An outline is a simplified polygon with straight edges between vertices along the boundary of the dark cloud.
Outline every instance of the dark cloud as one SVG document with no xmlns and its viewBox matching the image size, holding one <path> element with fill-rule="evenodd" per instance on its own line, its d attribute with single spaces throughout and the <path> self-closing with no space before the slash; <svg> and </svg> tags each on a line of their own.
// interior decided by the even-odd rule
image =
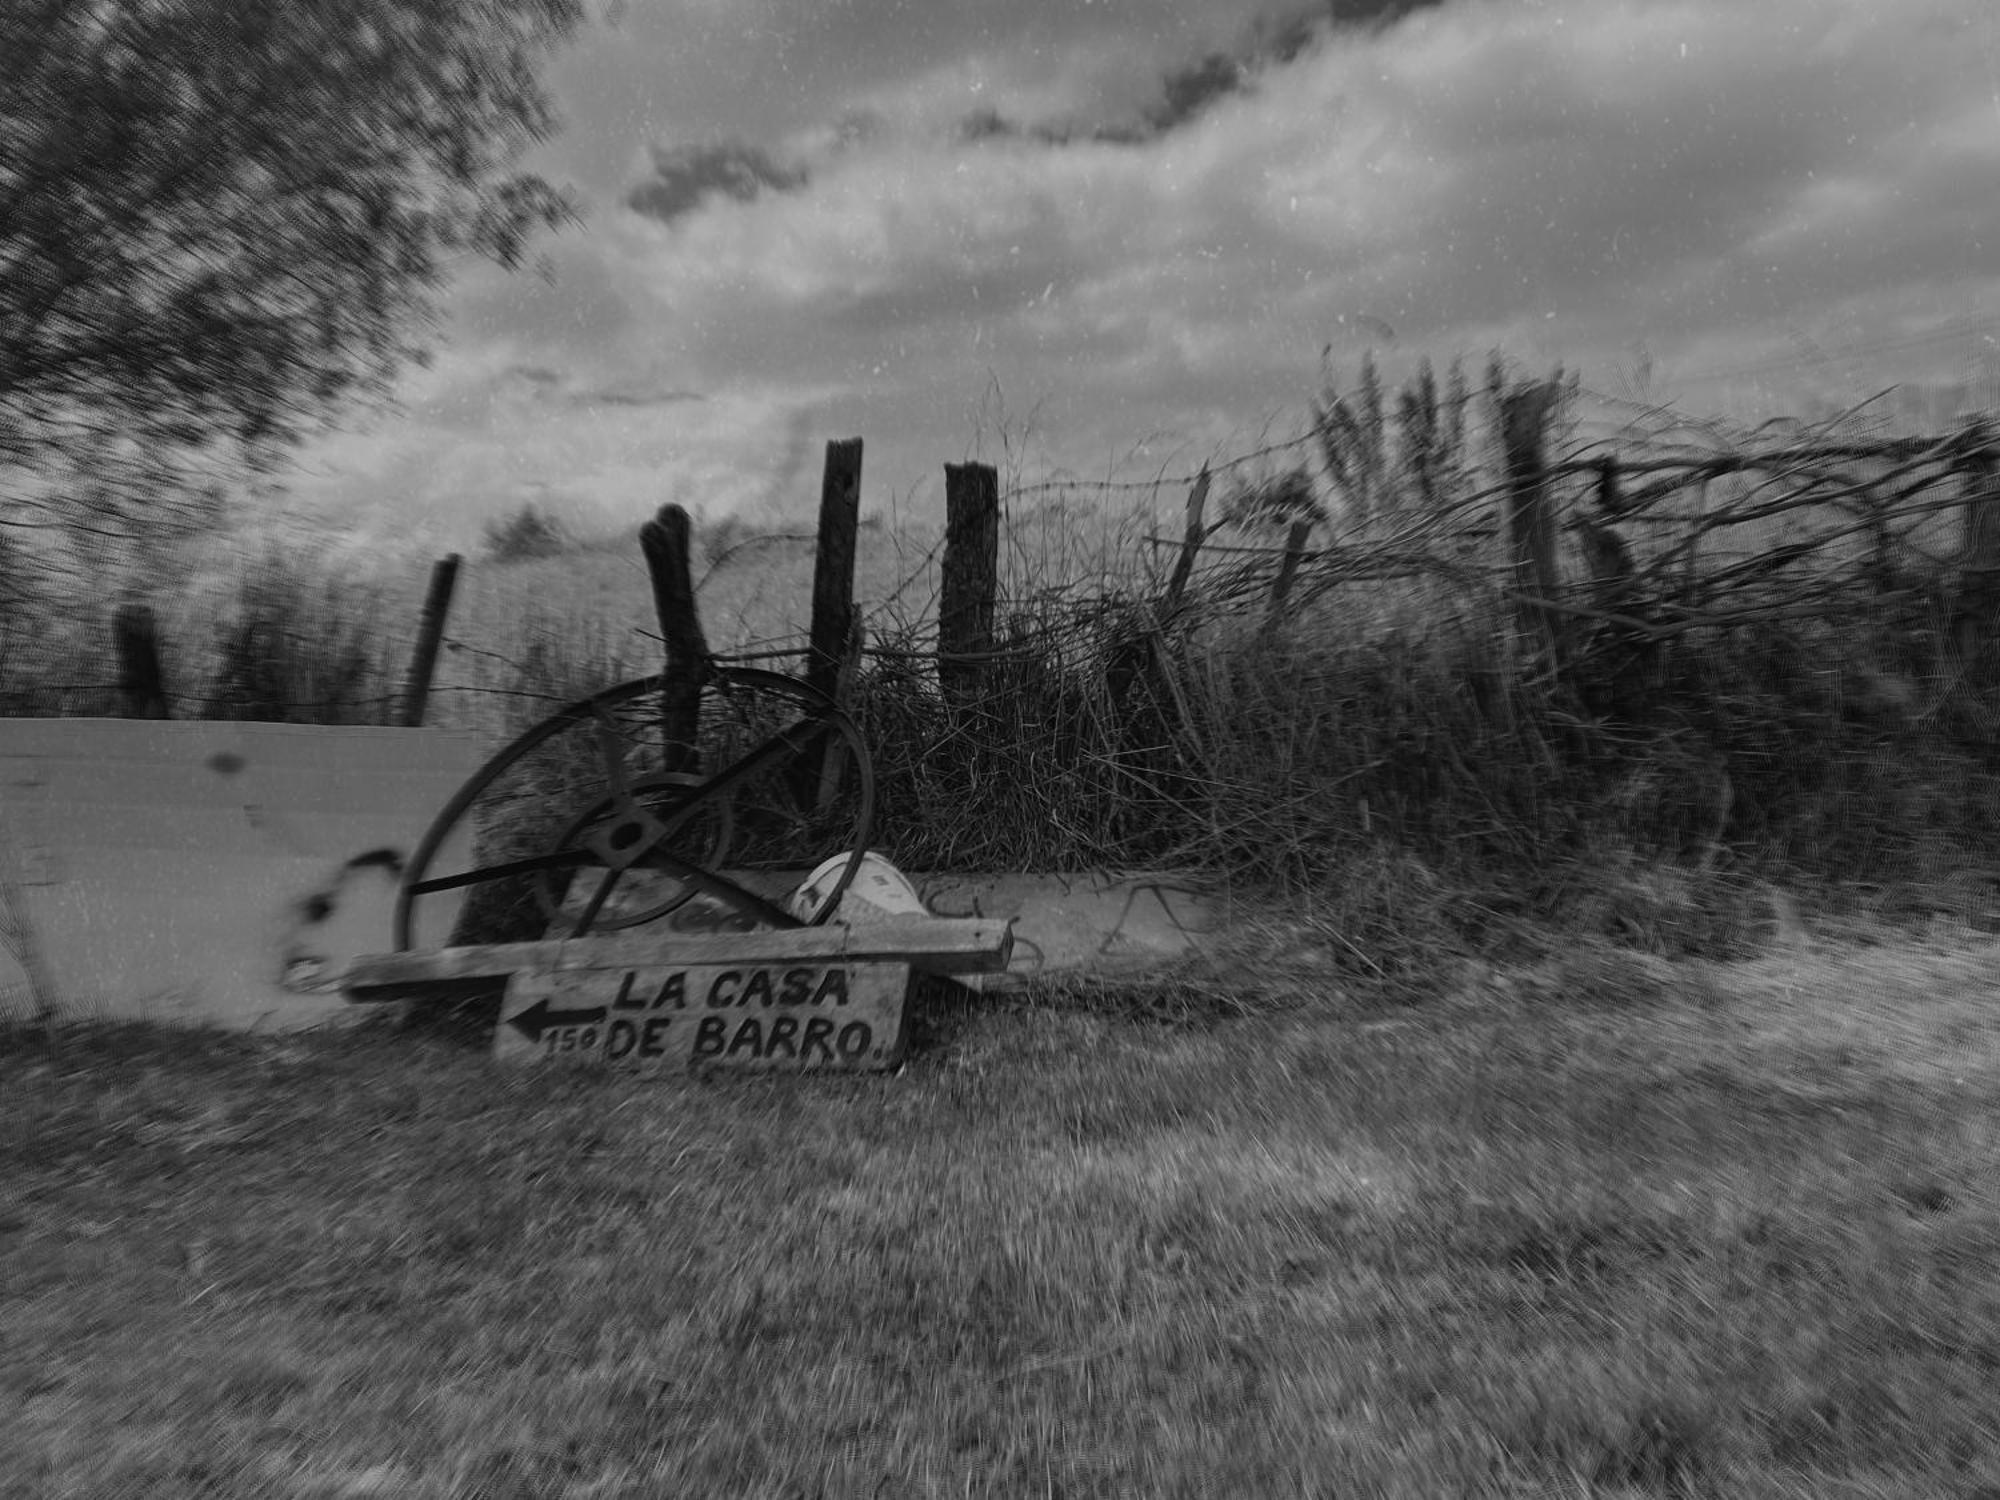
<svg viewBox="0 0 2000 1500">
<path fill-rule="evenodd" d="M 1097 131 L 1095 138 L 1119 142 L 1146 140 L 1196 120 L 1221 99 L 1250 89 L 1259 70 L 1291 64 L 1322 38 L 1344 31 L 1379 31 L 1420 10 L 1443 4 L 1445 0 L 1321 0 L 1320 4 L 1255 24 L 1246 40 L 1234 51 L 1213 50 L 1196 61 L 1169 70 L 1162 76 L 1159 101 L 1144 112 L 1144 126 L 1116 125 Z"/>
<path fill-rule="evenodd" d="M 988 106 L 961 118 L 956 133 L 965 143 L 1023 139 L 1050 146 L 1065 146 L 1079 141 L 1116 145 L 1139 145 L 1195 120 L 1221 98 L 1247 87 L 1250 65 L 1224 52 L 1211 52 L 1195 62 L 1171 69 L 1162 77 L 1158 102 L 1148 107 L 1140 118 L 1088 126 L 1070 122 L 1021 123 Z"/>
<path fill-rule="evenodd" d="M 708 199 L 718 195 L 747 204 L 766 191 L 789 192 L 804 186 L 808 179 L 805 169 L 780 165 L 763 149 L 743 142 L 724 142 L 707 146 L 653 147 L 653 174 L 630 190 L 625 201 L 633 211 L 670 223 L 690 213 Z"/>
<path fill-rule="evenodd" d="M 1165 132 L 1196 118 L 1218 100 L 1241 89 L 1246 82 L 1246 64 L 1224 53 L 1216 52 L 1208 55 L 1197 62 L 1170 72 L 1163 80 L 1161 102 L 1147 112 L 1147 123 L 1155 133 Z"/>
<path fill-rule="evenodd" d="M 995 139 L 1010 139 L 1019 137 L 1025 132 L 1022 126 L 1002 115 L 998 110 L 988 107 L 974 111 L 962 118 L 957 127 L 957 134 L 961 140 L 971 143 Z"/>
<path fill-rule="evenodd" d="M 1295 62 L 1321 39 L 1344 31 L 1371 32 L 1388 28 L 1412 13 L 1444 4 L 1446 0 L 1323 0 L 1315 6 L 1257 22 L 1235 50 L 1212 50 L 1191 61 L 1169 68 L 1160 75 L 1157 99 L 1137 117 L 1086 126 L 1068 122 L 1022 123 L 989 106 L 962 117 L 956 133 L 965 143 L 1025 139 L 1056 147 L 1081 141 L 1115 145 L 1141 145 L 1196 121 L 1224 98 L 1250 90 L 1261 71 Z"/>
<path fill-rule="evenodd" d="M 665 388 L 635 383 L 608 385 L 575 391 L 568 399 L 572 406 L 655 407 L 705 401 L 703 393 L 676 388 Z"/>
<path fill-rule="evenodd" d="M 1382 28 L 1392 25 L 1414 12 L 1441 4 L 1445 0 L 1326 0 L 1324 12 L 1329 24 L 1335 27 Z M 1302 12 L 1300 19 L 1310 19 L 1315 12 Z"/>
</svg>

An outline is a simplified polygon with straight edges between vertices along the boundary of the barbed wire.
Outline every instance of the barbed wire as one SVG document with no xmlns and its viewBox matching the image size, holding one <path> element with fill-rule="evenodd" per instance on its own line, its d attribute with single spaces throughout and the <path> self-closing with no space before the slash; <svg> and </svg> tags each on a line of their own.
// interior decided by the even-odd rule
<svg viewBox="0 0 2000 1500">
<path fill-rule="evenodd" d="M 1537 483 L 1559 487 L 1575 510 L 1567 525 L 1613 524 L 1656 535 L 1633 562 L 1633 577 L 1654 593 L 1659 615 L 1644 626 L 1656 636 L 1729 620 L 1810 609 L 1825 602 L 1830 584 L 1796 578 L 1803 560 L 1858 546 L 1936 568 L 1952 558 L 1919 533 L 1943 515 L 1965 514 L 2000 463 L 1992 422 L 1976 414 L 1944 433 L 1860 439 L 1839 434 L 1840 413 L 1811 436 L 1758 440 L 1770 424 L 1732 441 L 1705 429 L 1701 443 L 1633 432 L 1575 443 L 1540 466 Z M 1423 505 L 1408 502 L 1408 474 L 1385 464 L 1385 495 L 1406 497 L 1364 517 L 1319 514 L 1323 540 L 1314 547 L 1258 538 L 1241 516 L 1204 525 L 1184 616 L 1232 610 L 1270 592 L 1274 568 L 1297 568 L 1303 598 L 1344 583 L 1423 576 L 1575 615 L 1631 625 L 1630 615 L 1520 590 L 1514 558 L 1471 555 L 1506 530 L 1505 508 L 1520 481 L 1458 472 Z M 1127 628 L 1131 611 L 1157 605 L 1161 580 L 1149 564 L 1126 578 L 1105 570 L 1057 584 L 995 594 L 993 647 L 954 655 L 968 661 L 997 660 L 1031 649 L 1069 649 L 1061 637 L 1098 624 Z M 881 598 L 861 606 L 864 658 L 893 665 L 937 658 L 935 597 L 903 612 L 910 591 L 931 578 L 944 543 L 940 537 Z M 172 711 L 199 718 L 219 709 L 300 718 L 317 714 L 386 719 L 404 699 L 403 691 L 290 698 L 253 688 L 164 694 Z M 441 643 L 448 654 L 503 668 L 512 684 L 434 682 L 432 695 L 556 704 L 575 700 L 561 682 L 589 677 L 564 660 L 527 660 L 451 635 Z M 1130 492 L 1188 485 L 1310 447 L 1312 433 L 1208 463 L 1198 472 L 1134 482 L 1061 478 L 1013 487 L 1006 499 L 1083 491 Z M 739 640 L 712 659 L 740 665 L 804 661 L 810 650 L 803 631 Z M 115 681 L 25 682 L 0 696 L 7 709 L 86 696 L 115 701 L 123 688 Z M 1803 528 L 1783 541 L 1747 547 L 1719 546 L 1720 535 L 1779 524 Z M 1126 539 L 1149 556 L 1187 548 L 1188 540 L 1147 530 Z M 1708 563 L 1697 585 L 1673 577 L 1698 550 Z M 1718 499 L 1706 487 L 1740 475 L 1746 481 Z M 1713 602 L 1731 590 L 1750 602 L 1724 610 Z M 635 626 L 632 636 L 663 652 L 658 634 Z M 1667 503 L 1688 490 L 1702 497 L 1692 509 Z M 719 555 L 717 567 L 759 539 L 749 538 Z M 623 676 L 617 653 L 597 664 Z M 1594 483 L 1599 503 L 1593 512 L 1584 501 Z"/>
</svg>

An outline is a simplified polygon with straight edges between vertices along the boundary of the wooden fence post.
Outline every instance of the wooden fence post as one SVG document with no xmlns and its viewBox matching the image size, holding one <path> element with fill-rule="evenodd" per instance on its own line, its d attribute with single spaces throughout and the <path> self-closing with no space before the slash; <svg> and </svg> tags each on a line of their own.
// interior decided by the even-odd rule
<svg viewBox="0 0 2000 1500">
<path fill-rule="evenodd" d="M 112 630 L 118 661 L 118 689 L 122 697 L 124 715 L 129 718 L 171 719 L 163 674 L 156 619 L 150 607 L 139 602 L 120 605 L 113 614 Z"/>
<path fill-rule="evenodd" d="M 700 703 L 711 660 L 697 611 L 690 570 L 691 524 L 685 508 L 668 503 L 640 529 L 641 548 L 649 571 L 664 650 L 665 681 L 661 696 L 664 770 L 677 773 L 696 769 Z"/>
<path fill-rule="evenodd" d="M 1184 595 L 1197 555 L 1206 535 L 1204 528 L 1204 509 L 1211 482 L 1210 470 L 1204 465 L 1191 490 L 1186 503 L 1186 519 L 1183 542 L 1167 587 L 1164 602 L 1165 612 L 1170 613 L 1177 609 Z"/>
<path fill-rule="evenodd" d="M 997 586 L 999 498 L 997 472 L 990 464 L 946 465 L 946 533 L 941 575 L 938 659 L 939 685 L 949 694 L 974 689 L 993 647 Z"/>
<path fill-rule="evenodd" d="M 1275 631 L 1284 617 L 1287 600 L 1303 558 L 1310 533 L 1315 523 L 1311 518 L 1300 518 L 1293 522 L 1288 531 L 1285 548 L 1271 592 L 1265 626 L 1266 633 Z"/>
<path fill-rule="evenodd" d="M 433 565 L 419 623 L 417 638 L 396 721 L 404 727 L 417 727 L 423 723 L 437 659 L 461 561 L 460 555 L 452 552 Z"/>
<path fill-rule="evenodd" d="M 1962 509 L 1963 519 L 1957 598 L 1954 602 L 1953 641 L 1962 661 L 1969 661 L 1990 638 L 1996 614 L 2000 614 L 2000 456 L 1991 444 L 1991 430 L 1984 418 L 1976 418 L 1967 427 Z"/>
<path fill-rule="evenodd" d="M 854 639 L 855 615 L 853 600 L 863 442 L 861 438 L 830 441 L 826 445 L 812 596 L 812 609 L 806 679 L 811 686 L 838 702 L 843 669 Z"/>
<path fill-rule="evenodd" d="M 1549 418 L 1562 397 L 1557 380 L 1522 384 L 1500 395 L 1500 424 L 1506 471 L 1508 534 L 1514 586 L 1522 597 L 1516 603 L 1522 632 L 1554 645 L 1555 619 L 1539 602 L 1552 599 L 1558 586 L 1556 555 L 1557 532 L 1553 498 L 1546 482 L 1546 437 Z"/>
</svg>

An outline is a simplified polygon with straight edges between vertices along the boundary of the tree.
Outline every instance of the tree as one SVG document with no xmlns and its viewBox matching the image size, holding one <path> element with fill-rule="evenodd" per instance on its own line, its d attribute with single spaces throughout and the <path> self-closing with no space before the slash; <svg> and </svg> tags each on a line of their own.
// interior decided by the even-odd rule
<svg viewBox="0 0 2000 1500">
<path fill-rule="evenodd" d="M 556 125 L 534 65 L 582 22 L 581 0 L 0 0 L 0 521 L 39 511 L 59 524 L 133 516 L 135 497 L 243 460 L 258 464 L 356 400 L 383 396 L 395 371 L 422 356 L 448 269 L 472 254 L 517 267 L 533 234 L 572 217 L 568 200 L 540 178 L 514 170 L 522 154 Z"/>
<path fill-rule="evenodd" d="M 503 564 L 535 560 L 560 555 L 569 545 L 568 529 L 559 520 L 528 501 L 508 517 L 490 519 L 483 530 L 486 553 L 492 561 Z"/>
<path fill-rule="evenodd" d="M 1311 476 L 1304 467 L 1296 467 L 1237 487 L 1221 504 L 1221 516 L 1227 524 L 1250 529 L 1271 528 L 1284 529 L 1302 521 L 1318 524 L 1327 520 L 1326 508 L 1315 494 Z"/>
</svg>

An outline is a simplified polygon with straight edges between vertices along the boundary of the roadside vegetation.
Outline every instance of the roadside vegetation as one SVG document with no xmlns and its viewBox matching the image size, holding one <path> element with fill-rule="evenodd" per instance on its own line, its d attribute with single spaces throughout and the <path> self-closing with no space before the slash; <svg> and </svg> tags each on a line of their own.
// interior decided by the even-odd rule
<svg viewBox="0 0 2000 1500">
<path fill-rule="evenodd" d="M 912 871 L 1176 867 L 1256 904 L 1231 950 L 1148 981 L 1056 980 L 1008 997 L 921 992 L 907 1065 L 889 1077 L 665 1078 L 501 1069 L 436 1016 L 284 1040 L 53 1023 L 0 1028 L 0 1498 L 445 1497 L 1110 1495 L 2000 1497 L 2000 1207 L 1992 1164 L 2000 1109 L 2000 654 L 2000 459 L 1984 420 L 1920 436 L 1870 430 L 1866 412 L 1747 431 L 1635 406 L 1615 433 L 1582 430 L 1573 379 L 1525 379 L 1498 361 L 1321 385 L 1301 435 L 1149 487 L 1033 482 L 1011 441 L 994 636 L 947 692 L 937 677 L 938 538 L 893 517 L 864 523 L 858 565 L 867 647 L 844 690 L 878 765 L 881 851 Z M 575 0 L 88 7 L 55 2 L 0 10 L 0 91 L 12 155 L 1 160 L 0 395 L 0 715 L 117 713 L 110 612 L 152 612 L 172 716 L 384 724 L 398 702 L 430 558 L 357 558 L 326 536 L 243 541 L 231 524 L 293 442 L 378 400 L 425 347 L 448 271 L 471 251 L 513 268 L 576 208 L 518 162 L 558 127 L 535 71 L 587 18 Z M 533 507 L 495 518 L 462 576 L 429 713 L 494 745 L 583 693 L 654 670 L 660 657 L 639 548 Z M 795 665 L 811 596 L 810 524 L 714 516 L 696 538 L 701 618 L 724 658 Z"/>
<path fill-rule="evenodd" d="M 1346 397 L 1327 387 L 1302 438 L 1204 474 L 1199 546 L 1178 578 L 1184 491 L 1118 492 L 1011 480 L 1004 499 L 1001 594 L 990 658 L 975 681 L 944 694 L 935 671 L 939 538 L 919 525 L 864 524 L 857 561 L 866 650 L 847 690 L 883 783 L 877 845 L 906 869 L 1181 868 L 1339 914 L 1355 936 L 1356 979 L 1409 962 L 1413 993 L 1462 959 L 1514 960 L 1582 936 L 1663 955 L 1739 956 L 1800 923 L 1991 928 L 2000 917 L 2000 765 L 1996 760 L 1994 469 L 1983 428 L 1890 442 L 1852 422 L 1786 431 L 1713 431 L 1691 444 L 1663 417 L 1604 439 L 1576 431 L 1568 387 L 1493 370 L 1477 391 L 1456 371 L 1385 393 L 1369 365 Z M 131 557 L 94 581 L 101 597 L 149 601 L 160 620 L 175 715 L 384 723 L 406 671 L 428 557 L 394 567 L 307 545 L 239 552 L 212 535 Z M 463 571 L 431 702 L 431 722 L 473 728 L 494 744 L 564 701 L 655 668 L 659 653 L 644 566 L 631 536 L 588 534 L 531 508 L 497 519 Z M 811 521 L 727 516 L 697 528 L 697 599 L 711 643 L 724 657 L 797 670 L 811 594 Z M 30 578 L 0 640 L 0 706 L 12 714 L 116 712 L 109 633 L 69 576 Z M 1515 512 L 1525 460 L 1546 516 L 1545 560 L 1522 552 Z M 1287 547 L 1297 553 L 1285 599 L 1271 598 Z"/>
<path fill-rule="evenodd" d="M 1661 433 L 1626 433 L 1617 468 L 1566 423 L 1563 390 L 1499 373 L 1478 393 L 1456 380 L 1323 397 L 1303 438 L 1205 476 L 1201 547 L 1178 577 L 1184 499 L 1009 484 L 994 649 L 978 682 L 946 695 L 936 682 L 936 538 L 908 525 L 863 527 L 859 584 L 868 648 L 848 689 L 883 783 L 876 845 L 908 870 L 1176 866 L 1264 910 L 1215 961 L 1147 981 L 1060 981 L 1005 999 L 924 991 L 905 1070 L 873 1079 L 665 1079 L 495 1070 L 476 1039 L 421 1025 L 276 1042 L 54 1025 L 0 1039 L 0 1496 L 1136 1495 L 2000 1496 L 2000 1207 L 1990 1170 L 2000 1098 L 1996 717 L 1979 429 L 1898 448 L 1847 431 L 1716 435 L 1699 459 Z M 244 554 L 200 535 L 106 574 L 159 615 L 175 714 L 382 723 L 397 700 L 428 558 L 404 574 L 309 546 Z M 655 668 L 650 599 L 637 546 L 523 513 L 497 522 L 462 574 L 431 715 L 497 743 L 565 700 Z M 718 652 L 785 668 L 810 606 L 810 525 L 720 518 L 696 535 L 700 610 Z M 0 673 L 8 713 L 109 713 L 118 702 L 103 622 L 42 603 L 8 615 Z M 1527 442 L 1553 516 L 1548 577 L 1509 545 Z M 1675 488 L 1669 479 L 1783 439 L 1780 457 Z"/>
</svg>

